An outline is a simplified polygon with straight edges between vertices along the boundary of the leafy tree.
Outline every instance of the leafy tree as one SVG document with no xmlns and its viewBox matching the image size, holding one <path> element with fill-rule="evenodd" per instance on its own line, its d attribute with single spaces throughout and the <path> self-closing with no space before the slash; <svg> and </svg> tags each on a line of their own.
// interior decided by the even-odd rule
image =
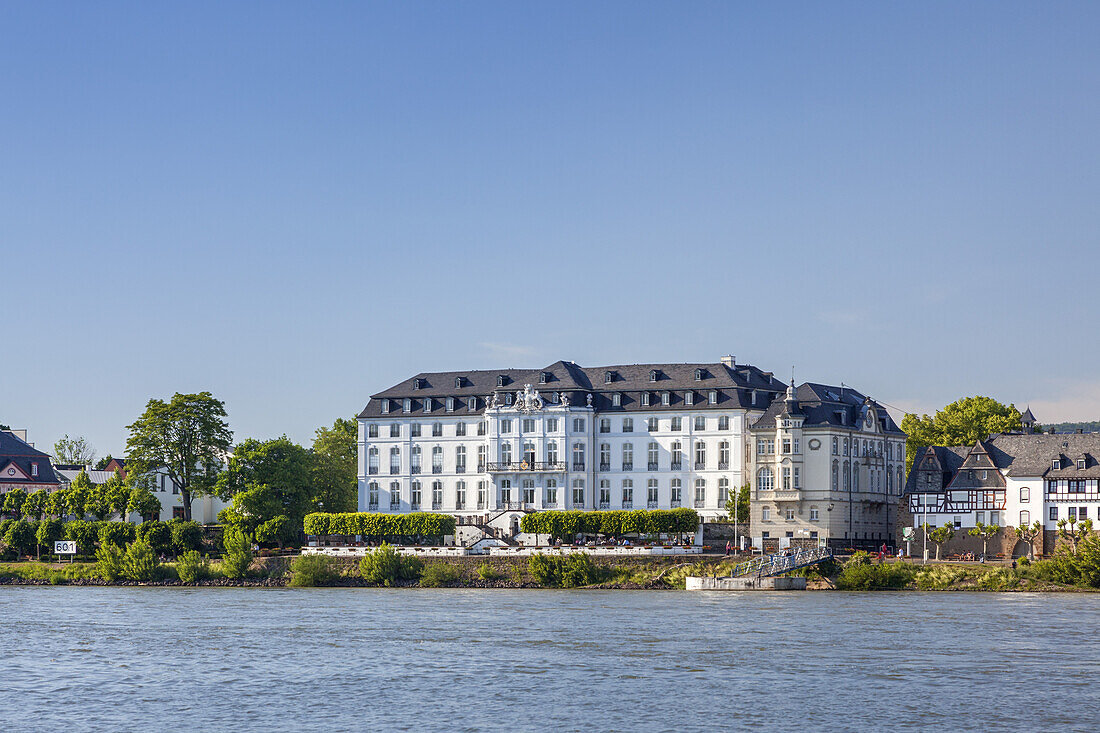
<svg viewBox="0 0 1100 733">
<path fill-rule="evenodd" d="M 86 508 L 89 502 L 94 487 L 86 473 L 83 469 L 71 483 L 68 489 L 67 496 L 67 513 L 79 518 L 83 518 L 86 514 Z"/>
<path fill-rule="evenodd" d="M 92 515 L 99 521 L 103 521 L 109 517 L 112 511 L 109 494 L 104 488 L 103 484 L 97 485 L 93 484 L 91 489 L 87 492 L 87 499 L 84 506 L 84 513 Z"/>
<path fill-rule="evenodd" d="M 128 513 L 136 513 L 143 518 L 150 515 L 159 516 L 161 509 L 161 502 L 149 489 L 146 485 L 140 484 L 132 486 L 129 496 L 126 509 Z"/>
<path fill-rule="evenodd" d="M 108 455 L 102 458 L 95 462 L 94 468 L 97 470 L 105 470 L 110 462 L 113 460 L 113 456 L 110 454 L 106 454 Z"/>
<path fill-rule="evenodd" d="M 8 528 L 3 539 L 6 545 L 20 555 L 30 555 L 35 546 L 36 542 L 36 524 L 23 520 L 19 520 L 12 523 Z"/>
<path fill-rule="evenodd" d="M 1024 525 L 1014 528 L 1014 532 L 1018 539 L 1022 540 L 1028 543 L 1028 559 L 1034 559 L 1034 540 L 1042 534 L 1043 530 L 1042 523 L 1037 519 L 1032 525 Z"/>
<path fill-rule="evenodd" d="M 989 397 L 977 396 L 960 399 L 946 406 L 932 417 L 926 415 L 905 414 L 901 428 L 908 436 L 906 446 L 906 464 L 910 467 L 917 448 L 927 446 L 971 446 L 979 440 L 986 440 L 991 434 L 1022 430 L 1021 415 L 1014 405 L 1005 405 Z"/>
<path fill-rule="evenodd" d="M 95 552 L 97 573 L 105 580 L 112 582 L 122 575 L 125 556 L 125 551 L 118 546 L 110 543 L 104 543 Z"/>
<path fill-rule="evenodd" d="M 69 512 L 69 489 L 58 489 L 48 495 L 45 504 L 45 512 L 62 520 Z"/>
<path fill-rule="evenodd" d="M 171 553 L 172 549 L 172 536 L 171 527 L 167 524 L 158 520 L 153 520 L 137 525 L 137 539 L 146 541 L 153 549 L 156 553 Z"/>
<path fill-rule="evenodd" d="M 127 510 L 131 488 L 128 484 L 128 481 L 123 479 L 120 472 L 117 470 L 99 487 L 109 507 L 111 512 L 119 516 L 120 521 L 127 521 L 128 515 Z"/>
<path fill-rule="evenodd" d="M 218 495 L 225 500 L 232 499 L 232 504 L 219 515 L 219 520 L 251 533 L 260 525 L 277 516 L 286 516 L 294 527 L 301 526 L 304 517 L 313 507 L 312 478 L 312 458 L 308 450 L 292 442 L 285 436 L 265 441 L 248 439 L 236 447 L 227 468 L 218 479 Z"/>
<path fill-rule="evenodd" d="M 63 534 L 64 526 L 62 522 L 54 519 L 44 520 L 39 522 L 36 531 L 36 543 L 40 551 L 40 547 L 46 547 L 48 551 L 52 551 L 54 542 L 61 539 Z"/>
<path fill-rule="evenodd" d="M 1092 521 L 1089 519 L 1084 519 L 1078 522 L 1075 516 L 1068 519 L 1064 518 L 1060 519 L 1057 523 L 1057 528 L 1058 536 L 1072 545 L 1072 552 L 1075 556 L 1078 552 L 1078 547 L 1080 542 L 1084 537 L 1089 535 L 1092 529 Z"/>
<path fill-rule="evenodd" d="M 25 490 L 21 488 L 16 488 L 7 492 L 4 496 L 2 510 L 4 513 L 17 518 L 21 517 L 23 513 L 23 506 L 27 498 L 27 494 Z"/>
<path fill-rule="evenodd" d="M 111 544 L 122 547 L 131 542 L 135 539 L 135 530 L 134 525 L 124 522 L 103 522 L 99 524 L 99 541 L 101 545 Z"/>
<path fill-rule="evenodd" d="M 927 523 L 923 525 L 925 530 L 927 539 L 933 542 L 936 547 L 936 554 L 935 558 L 938 562 L 940 559 L 942 545 L 951 540 L 955 534 L 955 530 L 952 524 L 948 523 L 938 528 L 932 528 Z"/>
<path fill-rule="evenodd" d="M 50 493 L 45 489 L 40 489 L 28 495 L 22 506 L 22 511 L 24 515 L 37 520 L 41 519 L 46 510 L 46 504 Z"/>
<path fill-rule="evenodd" d="M 333 512 L 354 512 L 357 507 L 357 448 L 358 432 L 356 421 L 338 418 L 331 428 L 317 428 L 313 443 L 312 480 L 313 492 L 311 509 Z"/>
<path fill-rule="evenodd" d="M 82 436 L 71 438 L 66 434 L 54 444 L 54 457 L 57 463 L 87 466 L 94 462 L 96 454 L 94 450 Z"/>
<path fill-rule="evenodd" d="M 130 435 L 126 444 L 133 467 L 128 464 L 128 472 L 145 473 L 162 466 L 179 488 L 184 510 L 184 519 L 190 520 L 192 497 L 213 493 L 222 456 L 230 449 L 231 436 L 223 403 L 206 391 L 196 394 L 175 394 L 169 403 L 152 398 L 141 417 L 128 427 Z"/>
<path fill-rule="evenodd" d="M 983 543 L 982 557 L 986 557 L 987 549 L 988 541 L 1000 531 L 1000 527 L 996 524 L 986 525 L 979 521 L 974 528 L 967 530 L 970 536 L 980 537 Z"/>
<path fill-rule="evenodd" d="M 84 520 L 76 520 L 64 523 L 64 538 L 74 541 L 77 543 L 79 549 L 83 549 L 86 553 L 90 553 L 95 547 L 99 537 L 99 526 L 97 523 Z"/>
</svg>

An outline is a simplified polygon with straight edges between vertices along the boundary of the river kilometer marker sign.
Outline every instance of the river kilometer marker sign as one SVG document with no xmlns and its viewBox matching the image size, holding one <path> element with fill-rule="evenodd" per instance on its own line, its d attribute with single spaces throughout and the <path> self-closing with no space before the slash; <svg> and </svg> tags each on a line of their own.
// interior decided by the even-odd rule
<svg viewBox="0 0 1100 733">
<path fill-rule="evenodd" d="M 71 555 L 75 555 L 77 551 L 77 544 L 75 541 L 68 540 L 64 541 L 54 541 L 54 553 L 60 555 L 64 554 Z"/>
</svg>

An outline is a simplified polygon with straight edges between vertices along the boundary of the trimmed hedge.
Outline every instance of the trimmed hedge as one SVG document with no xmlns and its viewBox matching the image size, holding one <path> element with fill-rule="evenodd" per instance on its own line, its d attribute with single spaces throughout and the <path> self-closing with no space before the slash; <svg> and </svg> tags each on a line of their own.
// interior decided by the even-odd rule
<svg viewBox="0 0 1100 733">
<path fill-rule="evenodd" d="M 304 519 L 304 532 L 309 535 L 359 535 L 375 537 L 439 537 L 455 534 L 455 517 L 443 514 L 420 512 L 402 514 L 360 513 L 310 513 Z"/>
<path fill-rule="evenodd" d="M 547 534 L 556 538 L 563 538 L 581 534 L 596 534 L 611 535 L 634 534 L 649 535 L 683 533 L 693 533 L 698 529 L 699 520 L 697 512 L 689 507 L 669 510 L 555 511 L 543 511 L 527 514 L 521 520 L 521 531 L 532 534 Z"/>
</svg>

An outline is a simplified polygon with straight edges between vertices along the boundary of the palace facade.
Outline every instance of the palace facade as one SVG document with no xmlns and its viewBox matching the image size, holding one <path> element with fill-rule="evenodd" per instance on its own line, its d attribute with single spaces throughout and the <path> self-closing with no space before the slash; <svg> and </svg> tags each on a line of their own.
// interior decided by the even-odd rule
<svg viewBox="0 0 1100 733">
<path fill-rule="evenodd" d="M 494 370 L 419 374 L 371 397 L 359 417 L 359 510 L 401 512 L 428 510 L 456 514 L 461 524 L 483 521 L 487 515 L 511 511 L 513 527 L 523 512 L 545 509 L 611 509 L 692 507 L 708 519 L 724 515 L 727 492 L 747 480 L 747 427 L 762 415 L 784 387 L 772 374 L 727 357 L 716 363 L 625 365 L 587 368 L 562 360 L 538 370 Z"/>
</svg>

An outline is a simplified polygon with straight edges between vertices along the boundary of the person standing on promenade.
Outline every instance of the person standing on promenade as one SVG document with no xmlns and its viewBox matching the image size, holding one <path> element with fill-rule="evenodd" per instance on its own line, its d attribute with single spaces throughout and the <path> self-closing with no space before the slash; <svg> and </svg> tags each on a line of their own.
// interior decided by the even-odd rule
<svg viewBox="0 0 1100 733">
<path fill-rule="evenodd" d="M 732 548 L 731 541 L 727 540 L 727 542 L 725 548 L 725 556 L 728 557 L 730 556 Z"/>
</svg>

